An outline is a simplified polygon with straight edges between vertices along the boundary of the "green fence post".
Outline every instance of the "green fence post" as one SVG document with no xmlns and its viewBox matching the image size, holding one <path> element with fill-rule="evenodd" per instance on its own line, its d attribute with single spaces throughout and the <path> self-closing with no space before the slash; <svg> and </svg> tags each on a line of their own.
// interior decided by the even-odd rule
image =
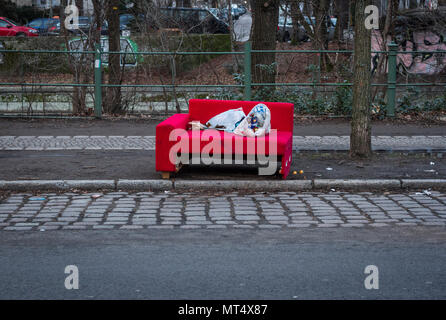
<svg viewBox="0 0 446 320">
<path fill-rule="evenodd" d="M 102 57 L 101 48 L 100 44 L 95 44 L 95 55 L 94 76 L 95 80 L 94 91 L 95 100 L 94 107 L 94 113 L 96 118 L 101 118 L 102 114 L 102 86 L 101 88 L 102 80 Z"/>
<path fill-rule="evenodd" d="M 244 93 L 244 98 L 247 102 L 251 100 L 251 47 L 251 41 L 246 41 L 244 47 L 244 86 L 245 84 Z"/>
<path fill-rule="evenodd" d="M 395 115 L 396 89 L 396 66 L 397 68 L 396 62 L 398 47 L 396 43 L 393 42 L 388 45 L 388 68 L 387 91 L 387 117 L 394 117 Z"/>
</svg>

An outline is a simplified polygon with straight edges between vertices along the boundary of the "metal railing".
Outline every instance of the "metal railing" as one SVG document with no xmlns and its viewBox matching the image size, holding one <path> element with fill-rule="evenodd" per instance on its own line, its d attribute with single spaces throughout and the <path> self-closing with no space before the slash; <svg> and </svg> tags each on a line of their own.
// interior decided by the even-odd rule
<svg viewBox="0 0 446 320">
<path fill-rule="evenodd" d="M 320 86 L 339 87 L 352 86 L 352 83 L 341 82 L 327 83 L 322 82 L 296 83 L 253 83 L 252 78 L 251 61 L 253 53 L 277 53 L 281 54 L 288 53 L 312 53 L 316 54 L 329 53 L 345 53 L 354 54 L 354 50 L 252 50 L 251 42 L 247 41 L 244 45 L 244 51 L 226 52 L 153 52 L 104 52 L 98 43 L 96 44 L 95 51 L 74 51 L 42 50 L 16 50 L 0 49 L 0 53 L 6 53 L 10 52 L 19 53 L 33 53 L 84 54 L 94 54 L 94 83 L 20 83 L 8 82 L 0 83 L 0 86 L 9 86 L 66 87 L 86 87 L 94 88 L 94 116 L 101 119 L 102 113 L 102 88 L 107 87 L 114 87 L 153 88 L 157 87 L 162 88 L 191 88 L 195 87 L 204 88 L 242 88 L 244 100 L 251 100 L 253 87 L 259 87 L 272 86 L 276 87 L 285 86 L 307 86 L 316 87 Z M 244 58 L 243 84 L 217 84 L 183 85 L 175 84 L 174 80 L 172 84 L 107 84 L 102 82 L 103 56 L 106 54 L 116 54 L 142 56 L 165 55 L 169 56 L 190 55 L 242 55 Z M 397 56 L 399 53 L 404 54 L 421 53 L 425 54 L 434 53 L 446 54 L 446 51 L 406 51 L 398 52 L 398 44 L 392 43 L 388 45 L 389 51 L 372 51 L 372 53 L 384 54 L 388 55 L 387 83 L 373 83 L 372 86 L 387 86 L 386 113 L 388 117 L 395 117 L 396 89 L 400 86 L 446 86 L 446 83 L 397 83 Z"/>
</svg>

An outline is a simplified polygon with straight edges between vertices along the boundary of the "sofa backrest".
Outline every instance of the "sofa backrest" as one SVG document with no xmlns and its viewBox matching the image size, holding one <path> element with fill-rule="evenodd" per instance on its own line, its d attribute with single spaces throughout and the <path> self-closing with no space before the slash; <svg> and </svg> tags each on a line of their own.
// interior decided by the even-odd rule
<svg viewBox="0 0 446 320">
<path fill-rule="evenodd" d="M 294 105 L 290 103 L 272 102 L 245 101 L 223 100 L 197 99 L 191 99 L 189 102 L 189 109 L 190 119 L 193 121 L 199 121 L 204 124 L 214 116 L 230 109 L 242 108 L 246 115 L 249 113 L 253 107 L 259 103 L 263 103 L 270 109 L 271 115 L 271 128 L 280 131 L 284 131 L 293 132 L 293 127 Z"/>
</svg>

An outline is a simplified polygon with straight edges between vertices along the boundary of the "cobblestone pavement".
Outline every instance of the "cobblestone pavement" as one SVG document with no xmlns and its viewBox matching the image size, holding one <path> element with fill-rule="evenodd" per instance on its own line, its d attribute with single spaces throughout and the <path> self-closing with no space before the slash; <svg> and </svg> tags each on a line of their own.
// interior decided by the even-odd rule
<svg viewBox="0 0 446 320">
<path fill-rule="evenodd" d="M 0 150 L 34 150 L 38 151 L 47 150 L 155 150 L 155 136 L 0 136 Z M 446 136 L 372 136 L 372 145 L 374 150 L 446 150 Z M 349 136 L 294 136 L 293 143 L 293 149 L 302 151 L 309 150 L 331 150 L 342 151 L 349 150 Z"/>
<path fill-rule="evenodd" d="M 242 228 L 251 229 L 348 227 L 423 226 L 446 226 L 446 194 L 432 191 L 431 193 L 406 193 L 379 195 L 371 193 L 347 193 L 343 192 L 313 193 L 280 192 L 275 194 L 257 193 L 248 194 L 236 193 L 216 193 L 212 194 L 163 192 L 159 193 L 147 192 L 132 193 L 122 192 L 98 193 L 66 193 L 62 194 L 50 193 L 35 195 L 23 193 L 6 195 L 0 202 L 0 230 L 37 230 L 41 231 L 63 229 L 139 229 L 147 228 L 188 229 L 202 228 L 213 229 Z"/>
</svg>

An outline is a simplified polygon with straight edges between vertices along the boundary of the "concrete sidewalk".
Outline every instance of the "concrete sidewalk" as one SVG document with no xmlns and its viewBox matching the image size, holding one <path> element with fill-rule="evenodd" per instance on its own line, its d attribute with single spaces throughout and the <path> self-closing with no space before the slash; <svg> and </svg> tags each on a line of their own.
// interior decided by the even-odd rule
<svg viewBox="0 0 446 320">
<path fill-rule="evenodd" d="M 0 150 L 32 150 L 36 151 L 53 150 L 155 150 L 155 136 L 118 136 L 114 135 L 112 136 L 0 136 Z M 435 151 L 446 152 L 446 136 L 372 136 L 372 149 L 375 151 L 424 151 L 428 152 Z M 298 151 L 348 151 L 350 146 L 350 136 L 294 136 L 293 143 L 293 150 Z"/>
<path fill-rule="evenodd" d="M 9 119 L 0 119 L 0 136 L 155 136 L 155 126 L 162 121 L 166 117 L 161 117 L 157 119 L 147 119 L 85 120 L 71 119 L 67 120 L 57 119 L 39 119 L 31 120 Z M 446 124 L 427 124 L 411 123 L 407 124 L 388 121 L 372 121 L 372 136 L 446 136 Z M 295 136 L 350 136 L 350 121 L 342 119 L 325 119 L 316 121 L 295 121 L 294 132 Z"/>
</svg>

